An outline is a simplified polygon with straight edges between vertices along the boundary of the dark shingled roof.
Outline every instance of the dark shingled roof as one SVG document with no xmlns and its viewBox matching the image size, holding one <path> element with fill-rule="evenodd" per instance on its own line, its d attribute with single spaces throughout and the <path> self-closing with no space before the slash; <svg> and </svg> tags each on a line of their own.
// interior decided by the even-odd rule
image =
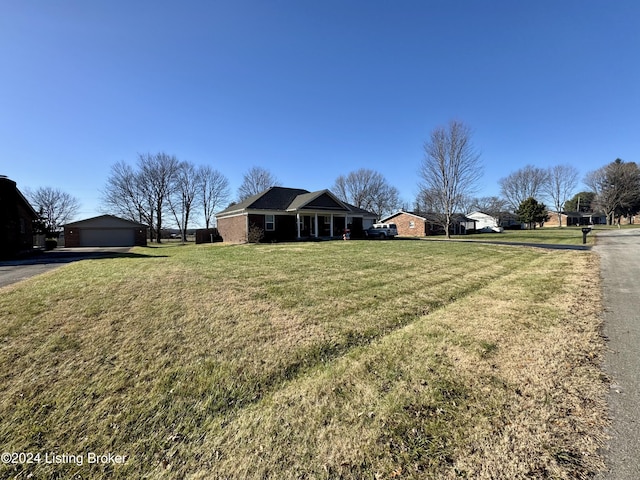
<svg viewBox="0 0 640 480">
<path fill-rule="evenodd" d="M 263 192 L 248 198 L 236 204 L 232 205 L 215 215 L 219 217 L 241 212 L 245 210 L 295 211 L 301 208 L 326 194 L 330 197 L 337 198 L 328 190 L 323 190 L 315 192 L 309 192 L 308 190 L 279 187 L 272 187 Z M 344 202 L 336 200 L 345 206 L 354 214 L 367 216 L 376 216 L 372 213 Z"/>
<path fill-rule="evenodd" d="M 230 206 L 217 214 L 219 216 L 242 210 L 249 209 L 278 210 L 286 210 L 293 201 L 298 195 L 310 193 L 307 190 L 282 187 L 272 187 L 256 195 L 250 197 L 236 204 Z"/>
<path fill-rule="evenodd" d="M 294 211 L 305 208 L 314 207 L 323 210 L 349 211 L 349 208 L 327 189 L 303 194 L 297 196 L 287 209 L 289 211 Z"/>
<path fill-rule="evenodd" d="M 64 225 L 66 227 L 81 227 L 87 224 L 100 219 L 109 219 L 113 221 L 118 222 L 122 224 L 129 224 L 133 227 L 140 228 L 148 228 L 148 226 L 144 224 L 108 214 L 104 214 L 106 215 L 102 215 L 90 218 L 69 223 Z"/>
</svg>

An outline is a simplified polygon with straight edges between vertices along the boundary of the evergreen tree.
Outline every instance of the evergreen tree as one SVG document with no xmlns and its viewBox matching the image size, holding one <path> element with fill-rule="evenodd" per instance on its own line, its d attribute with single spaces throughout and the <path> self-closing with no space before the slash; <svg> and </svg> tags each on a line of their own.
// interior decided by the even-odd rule
<svg viewBox="0 0 640 480">
<path fill-rule="evenodd" d="M 517 214 L 520 221 L 529 225 L 529 228 L 535 228 L 537 222 L 541 227 L 548 218 L 548 210 L 545 204 L 539 202 L 532 197 L 529 197 L 521 202 L 515 213 Z"/>
</svg>

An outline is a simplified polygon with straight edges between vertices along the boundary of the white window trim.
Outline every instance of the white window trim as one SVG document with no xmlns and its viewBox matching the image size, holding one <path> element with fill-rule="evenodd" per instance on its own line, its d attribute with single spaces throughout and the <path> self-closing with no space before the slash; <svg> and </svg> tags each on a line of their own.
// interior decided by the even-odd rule
<svg viewBox="0 0 640 480">
<path fill-rule="evenodd" d="M 265 231 L 275 231 L 275 215 L 273 214 L 265 214 Z M 272 219 L 272 221 L 267 220 L 270 216 Z M 267 227 L 270 223 L 272 226 L 272 228 Z"/>
</svg>

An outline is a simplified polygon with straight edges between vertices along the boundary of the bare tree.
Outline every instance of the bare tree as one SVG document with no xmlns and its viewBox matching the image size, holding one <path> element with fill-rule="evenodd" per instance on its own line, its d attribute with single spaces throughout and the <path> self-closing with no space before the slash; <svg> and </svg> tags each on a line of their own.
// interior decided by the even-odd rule
<svg viewBox="0 0 640 480">
<path fill-rule="evenodd" d="M 548 169 L 547 174 L 548 180 L 544 188 L 544 190 L 551 201 L 552 201 L 553 207 L 557 213 L 558 221 L 558 226 L 561 227 L 561 212 L 564 208 L 565 203 L 570 199 L 577 186 L 579 173 L 575 167 L 568 165 L 557 165 Z"/>
<path fill-rule="evenodd" d="M 340 175 L 336 180 L 332 191 L 342 200 L 359 208 L 365 209 L 377 214 L 379 219 L 386 214 L 390 213 L 400 205 L 399 194 L 397 189 L 389 184 L 381 173 L 368 169 L 362 168 L 345 175 Z"/>
<path fill-rule="evenodd" d="M 508 210 L 509 206 L 508 202 L 503 198 L 495 196 L 484 197 L 474 198 L 470 204 L 470 208 L 466 212 L 477 211 L 482 212 L 496 219 L 497 225 L 500 225 L 505 213 Z"/>
<path fill-rule="evenodd" d="M 243 176 L 243 181 L 238 190 L 238 197 L 240 202 L 251 196 L 256 195 L 271 187 L 279 184 L 279 183 L 275 176 L 265 169 L 261 167 L 254 166 L 247 171 Z"/>
<path fill-rule="evenodd" d="M 140 174 L 134 170 L 131 166 L 122 161 L 113 165 L 105 188 L 102 192 L 102 203 L 101 210 L 106 213 L 114 214 L 130 220 L 145 223 L 152 229 L 154 228 L 153 222 L 154 218 L 153 211 L 153 203 L 150 196 L 144 187 Z"/>
<path fill-rule="evenodd" d="M 218 171 L 208 166 L 203 166 L 198 169 L 198 175 L 199 199 L 202 203 L 203 209 L 203 214 L 205 222 L 205 227 L 209 230 L 212 217 L 218 208 L 228 200 L 230 196 L 229 183 L 228 179 Z"/>
<path fill-rule="evenodd" d="M 163 211 L 166 202 L 174 187 L 179 168 L 179 163 L 176 157 L 162 152 L 155 154 L 139 154 L 138 163 L 143 187 L 153 201 L 156 219 L 156 242 L 161 244 L 161 238 Z"/>
<path fill-rule="evenodd" d="M 168 203 L 177 225 L 181 233 L 182 242 L 186 242 L 188 223 L 192 213 L 192 207 L 200 190 L 198 174 L 196 169 L 191 163 L 183 161 L 179 163 L 177 171 L 173 181 L 174 183 L 168 196 Z"/>
<path fill-rule="evenodd" d="M 514 211 L 518 209 L 521 203 L 529 198 L 539 198 L 544 191 L 548 182 L 548 170 L 528 165 L 512 173 L 506 177 L 499 180 L 499 184 L 501 188 L 501 195 L 507 200 Z"/>
<path fill-rule="evenodd" d="M 640 207 L 640 170 L 634 162 L 625 162 L 618 158 L 615 161 L 597 170 L 587 173 L 584 183 L 594 191 L 596 195 L 593 204 L 604 211 L 609 225 L 613 224 L 614 216 L 629 215 L 637 212 Z"/>
<path fill-rule="evenodd" d="M 380 219 L 398 210 L 400 205 L 399 191 L 393 186 L 385 184 L 381 189 L 374 193 L 372 201 L 372 208 L 370 211 L 377 214 L 378 218 Z"/>
<path fill-rule="evenodd" d="M 79 201 L 71 195 L 56 188 L 48 187 L 40 187 L 34 191 L 26 190 L 25 193 L 31 204 L 41 217 L 47 232 L 52 233 L 58 232 L 62 226 L 70 221 L 77 213 L 80 207 Z"/>
<path fill-rule="evenodd" d="M 444 228 L 446 236 L 450 239 L 450 231 L 452 216 L 461 205 L 462 199 L 475 191 L 476 185 L 482 175 L 482 167 L 480 161 L 480 155 L 475 150 L 471 142 L 471 129 L 462 122 L 451 121 L 447 127 L 438 127 L 431 133 L 430 140 L 424 144 L 425 155 L 422 161 L 420 172 L 421 182 L 420 188 L 423 198 L 430 204 L 435 216 L 435 221 Z"/>
</svg>

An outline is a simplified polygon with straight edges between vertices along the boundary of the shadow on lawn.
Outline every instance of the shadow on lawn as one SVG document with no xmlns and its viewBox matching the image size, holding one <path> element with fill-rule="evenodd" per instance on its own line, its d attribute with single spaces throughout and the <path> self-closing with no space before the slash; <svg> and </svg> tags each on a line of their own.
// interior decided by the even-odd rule
<svg viewBox="0 0 640 480">
<path fill-rule="evenodd" d="M 65 248 L 48 251 L 40 252 L 19 258 L 10 260 L 0 260 L 0 266 L 20 266 L 33 265 L 64 264 L 84 260 L 131 258 L 159 258 L 168 257 L 165 255 L 151 255 L 129 252 L 129 248 L 123 247 L 121 248 L 116 247 L 112 248 L 98 248 L 94 249 L 88 248 Z"/>
<path fill-rule="evenodd" d="M 593 245 L 571 244 L 561 244 L 545 243 L 527 242 L 509 241 L 496 239 L 496 240 L 465 238 L 453 238 L 448 240 L 444 236 L 432 237 L 396 237 L 396 240 L 414 240 L 421 241 L 470 243 L 496 245 L 501 245 L 525 247 L 531 247 L 554 250 L 590 250 Z"/>
</svg>

